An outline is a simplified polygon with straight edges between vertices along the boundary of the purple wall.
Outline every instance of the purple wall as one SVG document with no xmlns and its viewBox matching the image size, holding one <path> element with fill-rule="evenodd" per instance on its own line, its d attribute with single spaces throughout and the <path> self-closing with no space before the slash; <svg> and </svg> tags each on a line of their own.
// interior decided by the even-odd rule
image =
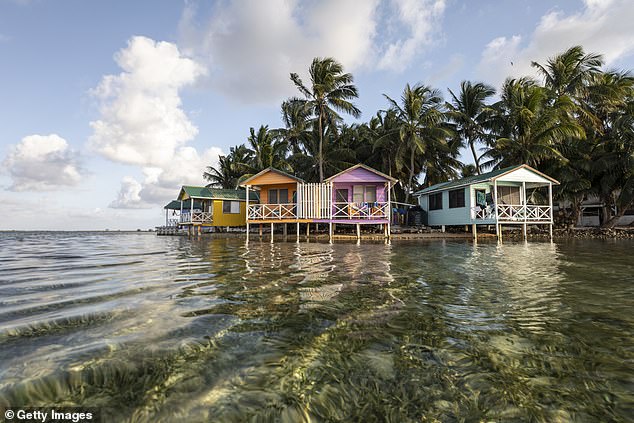
<svg viewBox="0 0 634 423">
<path fill-rule="evenodd" d="M 336 183 L 336 181 L 333 185 L 333 203 L 336 202 L 336 189 L 348 189 L 348 202 L 353 203 L 353 185 L 375 185 L 377 188 L 377 202 L 387 202 L 387 196 L 385 183 L 362 182 L 356 183 Z"/>
<path fill-rule="evenodd" d="M 335 184 L 344 182 L 351 183 L 379 182 L 384 183 L 388 181 L 383 177 L 374 173 L 363 168 L 358 168 L 348 171 L 346 171 L 332 180 Z"/>
</svg>

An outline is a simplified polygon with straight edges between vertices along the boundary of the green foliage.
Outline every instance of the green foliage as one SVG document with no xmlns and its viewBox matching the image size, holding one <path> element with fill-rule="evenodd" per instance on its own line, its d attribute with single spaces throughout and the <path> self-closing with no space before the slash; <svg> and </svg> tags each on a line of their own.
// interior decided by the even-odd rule
<svg viewBox="0 0 634 423">
<path fill-rule="evenodd" d="M 568 201 L 575 213 L 579 212 L 582 201 L 590 195 L 598 196 L 605 205 L 603 222 L 608 226 L 614 223 L 613 205 L 621 213 L 634 206 L 634 80 L 628 72 L 604 71 L 602 56 L 595 54 L 586 54 L 581 46 L 576 46 L 547 60 L 546 64 L 532 63 L 544 81 L 523 78 L 506 80 L 499 92 L 499 101 L 491 102 L 496 89 L 481 82 L 462 81 L 459 91 L 448 90 L 452 100 L 446 103 L 437 89 L 423 84 L 407 85 L 398 101 L 386 96 L 388 108 L 379 111 L 366 122 L 352 125 L 344 123 L 340 113 L 359 118 L 361 111 L 351 102 L 359 95 L 352 75 L 344 72 L 342 65 L 332 58 L 315 58 L 309 68 L 310 83 L 305 84 L 296 72 L 290 76 L 302 97 L 288 98 L 281 106 L 282 128 L 271 129 L 263 125 L 256 131 L 252 127 L 246 144 L 231 148 L 229 155 L 221 157 L 217 166 L 208 168 L 203 176 L 214 186 L 233 189 L 242 178 L 270 166 L 291 172 L 308 181 L 319 181 L 356 163 L 363 163 L 398 179 L 391 198 L 409 203 L 412 192 L 423 186 L 480 173 L 481 169 L 496 169 L 525 163 L 558 179 L 562 184 L 555 189 L 555 198 Z M 468 147 L 475 165 L 462 164 L 458 159 L 460 150 Z"/>
</svg>

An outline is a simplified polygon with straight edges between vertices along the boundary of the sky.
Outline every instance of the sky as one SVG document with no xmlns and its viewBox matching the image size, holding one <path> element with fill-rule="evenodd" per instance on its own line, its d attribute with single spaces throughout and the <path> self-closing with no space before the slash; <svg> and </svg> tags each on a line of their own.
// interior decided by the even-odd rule
<svg viewBox="0 0 634 423">
<path fill-rule="evenodd" d="M 245 142 L 251 126 L 281 127 L 280 103 L 288 97 L 299 95 L 288 76 L 295 71 L 305 78 L 313 57 L 334 57 L 353 75 L 360 94 L 355 104 L 364 112 L 359 121 L 365 121 L 387 105 L 384 94 L 397 99 L 407 83 L 423 83 L 443 90 L 456 90 L 462 80 L 483 81 L 498 88 L 507 76 L 535 75 L 530 61 L 542 62 L 574 45 L 582 45 L 587 52 L 603 53 L 607 68 L 634 70 L 634 1 L 630 0 L 319 0 L 225 0 L 221 1 L 135 0 L 0 0 L 0 204 L 3 208 L 0 230 L 129 230 L 153 228 L 165 221 L 163 206 L 177 195 L 182 184 L 205 185 L 201 174 L 232 146 Z"/>
</svg>

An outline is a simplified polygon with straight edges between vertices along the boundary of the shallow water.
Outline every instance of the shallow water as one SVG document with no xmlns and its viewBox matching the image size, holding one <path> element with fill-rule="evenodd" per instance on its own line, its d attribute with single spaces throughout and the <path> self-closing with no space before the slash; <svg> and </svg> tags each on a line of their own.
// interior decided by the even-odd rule
<svg viewBox="0 0 634 423">
<path fill-rule="evenodd" d="M 160 237 L 150 234 L 0 233 L 0 406 L 87 406 L 100 408 L 107 421 L 284 421 L 549 421 L 631 421 L 634 417 L 634 241 L 580 241 L 560 243 L 477 244 L 456 241 L 373 243 L 274 243 L 228 239 Z"/>
</svg>

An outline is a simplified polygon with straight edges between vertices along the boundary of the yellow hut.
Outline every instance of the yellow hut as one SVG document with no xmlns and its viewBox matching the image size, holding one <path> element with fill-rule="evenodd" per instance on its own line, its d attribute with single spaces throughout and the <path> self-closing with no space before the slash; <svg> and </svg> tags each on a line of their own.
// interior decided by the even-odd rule
<svg viewBox="0 0 634 423">
<path fill-rule="evenodd" d="M 179 212 L 180 216 L 178 225 L 200 231 L 202 227 L 238 227 L 246 225 L 246 191 L 241 189 L 224 189 L 195 186 L 182 186 L 176 201 L 180 208 Z M 259 198 L 256 192 L 250 192 L 249 197 L 249 203 L 257 203 Z"/>
</svg>

